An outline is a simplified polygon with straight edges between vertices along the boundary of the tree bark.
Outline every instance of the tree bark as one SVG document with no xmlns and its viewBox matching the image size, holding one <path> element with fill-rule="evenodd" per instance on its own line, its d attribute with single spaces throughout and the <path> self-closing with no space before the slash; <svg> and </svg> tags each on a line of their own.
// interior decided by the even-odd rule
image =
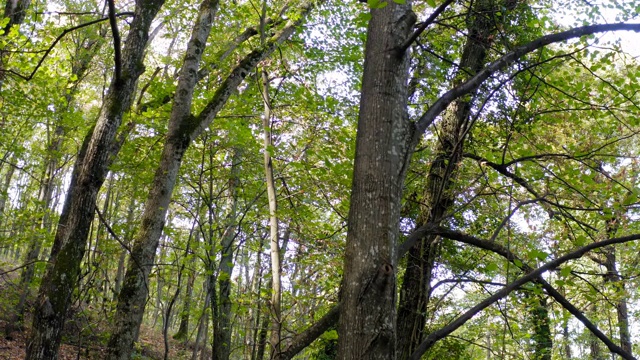
<svg viewBox="0 0 640 360">
<path fill-rule="evenodd" d="M 126 220 L 127 222 L 127 230 L 125 236 L 123 240 L 124 244 L 123 245 L 127 247 L 122 249 L 119 256 L 116 276 L 114 290 L 114 295 L 113 300 L 116 300 L 119 293 L 120 293 L 122 285 L 124 278 L 124 269 L 126 256 L 128 252 L 128 247 L 130 244 L 133 236 L 134 222 L 134 213 L 136 205 L 134 193 L 135 191 L 135 185 L 131 192 L 129 205 L 128 207 Z"/>
<path fill-rule="evenodd" d="M 425 189 L 421 200 L 422 208 L 417 223 L 421 225 L 428 223 L 440 223 L 451 209 L 455 196 L 452 192 L 458 166 L 462 159 L 465 135 L 471 125 L 469 121 L 473 99 L 461 98 L 452 102 L 444 113 L 435 152 L 436 156 L 432 163 L 427 176 Z M 427 309 L 431 288 L 432 273 L 438 254 L 439 242 L 437 236 L 430 235 L 416 243 L 409 251 L 400 297 L 398 312 L 398 358 L 403 360 L 408 358 L 423 339 L 427 316 Z M 468 22 L 468 36 L 461 55 L 460 65 L 453 80 L 453 87 L 460 85 L 463 81 L 477 73 L 485 65 L 488 52 L 497 29 L 496 12 L 503 12 L 503 6 L 512 1 L 502 0 L 497 3 L 492 0 L 479 0 L 474 3 Z"/>
<path fill-rule="evenodd" d="M 313 6 L 311 3 L 302 3 L 300 15 L 289 21 L 282 30 L 266 41 L 264 45 L 248 54 L 232 71 L 220 85 L 209 102 L 197 116 L 191 115 L 191 104 L 195 86 L 198 80 L 198 68 L 210 32 L 214 14 L 218 4 L 217 0 L 206 0 L 200 5 L 200 10 L 180 73 L 169 122 L 169 126 L 161 157 L 145 207 L 141 222 L 141 227 L 136 238 L 130 258 L 123 288 L 118 299 L 114 330 L 109 343 L 109 360 L 125 360 L 130 356 L 134 343 L 137 338 L 148 293 L 147 285 L 148 275 L 152 266 L 159 238 L 163 229 L 164 221 L 183 156 L 189 146 L 209 125 L 247 75 L 257 64 L 268 56 L 284 41 L 292 34 Z M 212 297 L 212 305 L 215 311 L 215 299 Z"/>
<path fill-rule="evenodd" d="M 356 142 L 356 148 L 344 267 L 344 276 L 341 292 L 342 305 L 340 309 L 338 359 L 348 360 L 359 359 L 396 359 L 396 279 L 397 247 L 402 189 L 410 152 L 409 145 L 412 134 L 407 112 L 408 52 L 401 47 L 409 35 L 416 18 L 408 1 L 405 5 L 390 1 L 385 8 L 371 10 L 372 16 L 368 28 Z"/>
<path fill-rule="evenodd" d="M 112 80 L 96 125 L 87 139 L 85 150 L 78 158 L 56 234 L 51 255 L 52 264 L 48 268 L 40 289 L 35 311 L 31 337 L 28 342 L 26 359 L 56 359 L 62 330 L 73 292 L 78 279 L 81 261 L 84 255 L 87 237 L 94 213 L 97 194 L 104 181 L 108 171 L 108 166 L 119 149 L 114 142 L 117 130 L 121 123 L 124 112 L 130 108 L 138 79 L 145 69 L 142 62 L 150 25 L 165 0 L 136 0 L 135 14 L 122 56 L 122 64 L 123 76 L 118 80 Z"/>
<path fill-rule="evenodd" d="M 264 105 L 264 112 L 262 116 L 263 128 L 263 143 L 264 167 L 269 208 L 270 247 L 271 269 L 271 299 L 270 303 L 271 323 L 271 334 L 269 343 L 271 347 L 271 358 L 277 358 L 281 350 L 281 329 L 282 325 L 281 302 L 282 295 L 281 284 L 281 266 L 279 236 L 279 222 L 277 214 L 277 202 L 272 160 L 270 152 L 273 145 L 271 131 L 271 101 L 269 91 L 269 80 L 266 71 L 262 69 L 261 73 L 262 79 L 262 93 Z"/>
<path fill-rule="evenodd" d="M 13 176 L 15 172 L 15 166 L 12 165 L 15 161 L 16 158 L 15 155 L 11 157 L 10 163 L 7 167 L 2 184 L 2 188 L 0 188 L 0 226 L 6 226 L 5 217 L 5 213 L 7 201 L 9 198 L 9 190 Z"/>
<path fill-rule="evenodd" d="M 605 280 L 614 284 L 617 288 L 619 293 L 616 296 L 615 306 L 616 306 L 617 323 L 619 334 L 621 348 L 632 355 L 632 345 L 629 327 L 627 297 L 625 286 L 625 282 L 622 279 L 617 269 L 615 247 L 608 247 L 604 249 L 605 253 L 605 266 L 607 273 Z"/>
<path fill-rule="evenodd" d="M 8 18 L 9 20 L 3 29 L 3 32 L 1 36 L 6 36 L 14 26 L 20 26 L 24 21 L 26 14 L 32 0 L 7 0 L 5 5 L 4 18 Z M 0 90 L 2 90 L 6 74 L 6 65 L 7 57 L 4 51 L 0 51 Z"/>
<path fill-rule="evenodd" d="M 205 295 L 204 303 L 201 316 L 198 323 L 198 328 L 194 345 L 192 356 L 192 360 L 197 360 L 198 356 L 198 350 L 203 340 L 205 333 L 208 332 L 207 325 L 209 320 L 209 316 L 210 292 L 208 289 L 208 284 L 209 282 L 208 277 L 203 283 L 203 291 Z M 206 348 L 206 340 L 204 340 L 204 348 Z"/>
<path fill-rule="evenodd" d="M 550 323 L 548 307 L 546 299 L 541 296 L 534 295 L 531 297 L 532 303 L 529 311 L 532 316 L 534 329 L 533 339 L 535 343 L 535 349 L 533 359 L 536 360 L 551 360 L 552 350 L 552 336 L 550 328 Z"/>
<path fill-rule="evenodd" d="M 189 120 L 192 100 L 199 65 L 218 6 L 218 0 L 204 0 L 201 4 L 196 22 L 188 46 L 174 99 L 169 122 L 169 128 L 159 164 L 145 206 L 141 221 L 141 226 L 135 239 L 124 281 L 123 288 L 118 297 L 118 303 L 114 321 L 114 328 L 108 344 L 109 349 L 108 360 L 128 360 L 133 350 L 133 346 L 138 337 L 148 293 L 148 277 L 154 262 L 156 249 L 164 226 L 165 218 L 182 159 L 191 139 L 181 129 Z"/>
<path fill-rule="evenodd" d="M 228 203 L 229 212 L 226 217 L 224 230 L 221 243 L 221 252 L 218 276 L 219 295 L 218 304 L 219 309 L 216 319 L 214 319 L 214 337 L 212 353 L 214 359 L 227 360 L 229 359 L 231 348 L 231 303 L 230 295 L 231 287 L 231 277 L 234 266 L 234 241 L 236 237 L 237 219 L 238 186 L 240 181 L 239 174 L 242 151 L 238 146 L 233 149 L 232 163 L 229 177 L 228 194 L 229 198 Z"/>
</svg>

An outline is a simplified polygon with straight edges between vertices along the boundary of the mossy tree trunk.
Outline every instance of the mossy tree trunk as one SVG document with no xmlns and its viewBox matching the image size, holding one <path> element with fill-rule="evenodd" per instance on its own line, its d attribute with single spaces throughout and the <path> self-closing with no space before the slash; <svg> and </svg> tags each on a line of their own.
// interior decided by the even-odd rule
<svg viewBox="0 0 640 360">
<path fill-rule="evenodd" d="M 115 73 L 106 96 L 95 127 L 88 133 L 76 162 L 63 210 L 57 229 L 51 254 L 51 261 L 40 288 L 33 321 L 32 333 L 27 346 L 26 359 L 32 360 L 56 359 L 61 338 L 62 331 L 73 292 L 77 285 L 81 262 L 84 255 L 88 233 L 94 216 L 97 195 L 106 177 L 109 165 L 119 150 L 116 140 L 116 134 L 125 112 L 131 107 L 138 78 L 144 71 L 143 61 L 144 51 L 147 44 L 149 28 L 164 0 L 136 0 L 135 13 L 122 54 L 122 62 L 115 67 L 121 71 Z"/>
<path fill-rule="evenodd" d="M 422 208 L 417 222 L 419 226 L 429 223 L 439 223 L 448 216 L 454 201 L 453 187 L 458 166 L 462 159 L 465 136 L 471 126 L 470 119 L 472 105 L 471 98 L 467 97 L 452 102 L 444 113 L 435 152 L 435 158 L 430 166 L 421 200 Z M 406 269 L 400 294 L 398 314 L 398 359 L 407 359 L 423 340 L 427 317 L 427 309 L 431 288 L 432 273 L 438 256 L 439 241 L 437 236 L 429 235 L 418 242 L 409 250 Z M 509 1 L 478 0 L 474 4 L 468 22 L 468 37 L 462 51 L 460 64 L 453 81 L 454 87 L 459 85 L 484 67 L 492 40 L 498 28 L 499 20 L 496 16 Z"/>
<path fill-rule="evenodd" d="M 201 5 L 186 52 L 181 70 L 170 116 L 168 130 L 160 159 L 142 216 L 141 225 L 136 237 L 128 265 L 123 288 L 118 299 L 117 309 L 114 321 L 115 325 L 109 343 L 109 360 L 128 360 L 138 335 L 148 293 L 147 284 L 159 239 L 164 226 L 164 220 L 184 154 L 193 141 L 209 126 L 230 97 L 248 74 L 263 60 L 272 54 L 279 45 L 290 37 L 312 7 L 312 3 L 307 2 L 300 5 L 299 13 L 261 46 L 245 56 L 218 87 L 209 101 L 198 115 L 193 115 L 191 107 L 195 86 L 199 79 L 198 73 L 201 57 L 204 52 L 213 21 L 213 17 L 218 6 L 217 0 L 204 0 Z M 212 308 L 216 309 L 215 301 L 216 297 L 212 297 Z M 215 282 L 211 286 L 215 289 Z"/>
</svg>

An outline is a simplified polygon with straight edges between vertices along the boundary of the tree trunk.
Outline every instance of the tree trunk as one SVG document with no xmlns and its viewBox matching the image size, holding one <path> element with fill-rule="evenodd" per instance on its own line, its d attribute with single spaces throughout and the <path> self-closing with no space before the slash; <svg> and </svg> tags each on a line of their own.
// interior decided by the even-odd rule
<svg viewBox="0 0 640 360">
<path fill-rule="evenodd" d="M 368 29 L 356 143 L 356 151 L 348 226 L 340 311 L 338 358 L 343 360 L 364 359 L 396 359 L 396 281 L 397 245 L 402 189 L 410 153 L 412 131 L 407 112 L 408 53 L 402 46 L 410 33 L 416 18 L 408 1 L 405 5 L 390 1 L 385 8 L 371 10 L 372 18 L 369 23 Z"/>
<path fill-rule="evenodd" d="M 209 102 L 197 117 L 191 114 L 191 104 L 201 57 L 204 51 L 213 20 L 213 16 L 218 6 L 217 0 L 206 0 L 200 5 L 200 10 L 180 73 L 169 122 L 169 126 L 161 157 L 145 207 L 139 231 L 129 261 L 123 288 L 119 297 L 117 309 L 114 321 L 115 325 L 109 344 L 109 360 L 125 360 L 130 356 L 142 319 L 148 291 L 146 285 L 154 258 L 159 238 L 162 232 L 164 221 L 183 156 L 190 144 L 208 127 L 229 98 L 242 82 L 244 78 L 257 64 L 268 56 L 286 39 L 291 35 L 313 6 L 309 3 L 302 3 L 300 14 L 288 22 L 284 28 L 267 41 L 265 45 L 247 55 L 221 84 Z"/>
<path fill-rule="evenodd" d="M 185 261 L 189 261 L 188 276 L 183 303 L 183 307 L 180 316 L 180 322 L 179 329 L 173 337 L 174 339 L 183 341 L 187 344 L 189 337 L 189 322 L 191 314 L 191 306 L 194 284 L 197 274 L 195 270 L 195 256 L 190 256 L 192 252 L 195 253 L 198 248 L 198 244 L 200 240 L 200 234 L 197 228 L 198 224 L 197 217 L 195 217 L 189 234 L 189 238 L 187 246 L 189 250 L 185 252 Z M 191 250 L 192 247 L 195 250 Z"/>
<path fill-rule="evenodd" d="M 550 328 L 550 323 L 548 307 L 546 299 L 540 296 L 532 295 L 533 298 L 530 312 L 533 319 L 534 330 L 533 339 L 535 343 L 535 350 L 533 358 L 535 360 L 551 360 L 552 350 L 552 336 Z"/>
<path fill-rule="evenodd" d="M 26 359 L 56 359 L 62 330 L 80 270 L 80 264 L 84 254 L 88 232 L 93 218 L 97 194 L 104 181 L 108 171 L 108 166 L 119 149 L 115 144 L 116 132 L 121 123 L 124 112 L 129 109 L 135 92 L 137 80 L 144 70 L 142 62 L 150 25 L 165 0 L 136 0 L 135 14 L 122 54 L 121 75 L 114 76 L 108 91 L 94 130 L 87 137 L 75 166 L 67 196 L 56 234 L 51 254 L 52 264 L 48 268 L 40 289 L 35 311 L 31 337 L 28 343 Z"/>
<path fill-rule="evenodd" d="M 588 335 L 589 351 L 589 360 L 606 360 L 606 358 L 602 352 L 600 341 L 591 331 Z M 592 315 L 597 314 L 597 308 L 594 302 L 591 307 L 590 311 Z M 598 316 L 591 316 L 592 319 Z"/>
<path fill-rule="evenodd" d="M 255 358 L 252 360 L 263 360 L 267 343 L 267 338 L 269 327 L 270 322 L 270 318 L 268 312 L 264 312 L 263 316 L 261 318 L 259 312 L 258 315 L 256 325 L 257 329 L 259 328 L 257 344 L 257 348 Z M 267 285 L 270 287 L 270 284 Z"/>
<path fill-rule="evenodd" d="M 629 327 L 627 297 L 625 286 L 625 282 L 622 280 L 617 268 L 615 247 L 608 247 L 604 249 L 605 251 L 605 266 L 607 273 L 605 280 L 614 284 L 617 288 L 619 293 L 616 296 L 615 307 L 616 305 L 617 323 L 619 332 L 621 348 L 632 355 L 632 345 Z"/>
<path fill-rule="evenodd" d="M 422 200 L 423 207 L 417 222 L 419 226 L 429 223 L 440 223 L 450 210 L 454 200 L 452 189 L 456 176 L 455 172 L 462 159 L 464 139 L 470 125 L 469 120 L 472 104 L 470 99 L 460 99 L 451 103 L 443 115 L 439 138 L 435 152 L 436 156 L 430 167 Z M 437 236 L 430 235 L 418 242 L 409 250 L 406 269 L 400 294 L 398 313 L 398 359 L 407 359 L 423 340 L 427 314 L 427 309 L 431 288 L 432 273 L 438 254 L 439 242 Z M 468 78 L 478 72 L 485 65 L 488 51 L 492 43 L 493 36 L 497 30 L 495 15 L 508 0 L 502 0 L 497 4 L 492 0 L 479 0 L 474 3 L 472 13 L 468 22 L 468 37 L 461 56 L 460 66 L 453 80 L 453 87 L 459 85 Z"/>
<path fill-rule="evenodd" d="M 127 216 L 126 220 L 127 228 L 125 236 L 123 240 L 125 246 L 129 246 L 133 237 L 134 225 L 135 197 L 134 195 L 135 191 L 135 187 L 134 187 L 130 196 L 130 200 L 127 212 Z M 114 295 L 113 300 L 116 300 L 119 293 L 120 293 L 122 285 L 124 278 L 124 269 L 126 256 L 128 252 L 127 248 L 123 248 L 120 253 L 118 260 L 118 264 L 115 282 L 114 291 Z"/>
<path fill-rule="evenodd" d="M 3 29 L 2 37 L 8 34 L 12 27 L 21 25 L 25 19 L 27 10 L 30 6 L 31 0 L 7 0 L 5 6 L 4 15 L 3 17 L 9 20 Z M 6 74 L 6 56 L 4 51 L 0 51 L 0 90 L 2 90 Z"/>
<path fill-rule="evenodd" d="M 198 350 L 205 334 L 208 330 L 206 329 L 209 317 L 209 313 L 210 293 L 208 289 L 208 284 L 209 282 L 208 277 L 203 283 L 203 291 L 205 295 L 204 304 L 201 316 L 198 323 L 198 328 L 194 345 L 192 356 L 192 360 L 197 360 L 198 356 Z M 204 340 L 204 346 L 206 349 L 206 340 Z"/>
<path fill-rule="evenodd" d="M 16 158 L 15 156 L 12 156 L 10 162 L 4 175 L 4 180 L 2 184 L 2 188 L 0 188 L 0 226 L 5 226 L 8 224 L 4 221 L 5 219 L 5 212 L 7 201 L 9 198 L 9 190 L 13 176 L 15 172 L 15 166 L 11 165 L 15 162 Z"/>
<path fill-rule="evenodd" d="M 234 241 L 236 237 L 237 219 L 237 207 L 240 163 L 242 156 L 242 150 L 237 147 L 233 149 L 232 163 L 230 172 L 228 189 L 229 197 L 228 206 L 229 210 L 225 222 L 225 228 L 221 242 L 221 252 L 218 275 L 219 296 L 218 303 L 218 311 L 216 319 L 214 319 L 214 338 L 212 351 L 214 359 L 227 360 L 229 359 L 231 347 L 231 302 L 230 298 L 231 284 L 231 277 L 234 266 Z"/>
<path fill-rule="evenodd" d="M 173 337 L 174 339 L 183 341 L 187 343 L 189 339 L 189 328 L 191 308 L 191 304 L 193 293 L 193 286 L 195 281 L 196 275 L 196 271 L 190 271 L 185 291 L 183 302 L 183 306 L 182 310 L 180 314 L 180 322 L 178 330 Z"/>
<path fill-rule="evenodd" d="M 114 328 L 109 343 L 108 360 L 128 360 L 133 350 L 133 346 L 137 338 L 144 311 L 148 293 L 148 277 L 154 262 L 155 254 L 162 231 L 172 192 L 175 185 L 182 158 L 192 139 L 181 129 L 191 120 L 190 115 L 191 103 L 196 82 L 199 63 L 207 41 L 218 5 L 218 1 L 203 0 L 188 46 L 175 95 L 169 122 L 169 128 L 159 164 L 145 206 L 140 229 L 137 234 L 128 264 L 122 291 L 120 293 L 114 321 Z"/>
<path fill-rule="evenodd" d="M 264 167 L 269 208 L 270 247 L 271 269 L 271 300 L 270 304 L 271 322 L 271 334 L 270 338 L 271 354 L 271 358 L 276 358 L 281 350 L 281 328 L 282 324 L 281 311 L 281 300 L 282 296 L 281 283 L 281 271 L 280 267 L 281 263 L 280 254 L 279 235 L 276 192 L 273 171 L 273 165 L 270 150 L 273 146 L 271 131 L 271 101 L 269 91 L 269 80 L 266 71 L 262 69 L 262 93 L 264 105 L 264 112 L 262 116 L 263 128 L 263 139 Z"/>
</svg>

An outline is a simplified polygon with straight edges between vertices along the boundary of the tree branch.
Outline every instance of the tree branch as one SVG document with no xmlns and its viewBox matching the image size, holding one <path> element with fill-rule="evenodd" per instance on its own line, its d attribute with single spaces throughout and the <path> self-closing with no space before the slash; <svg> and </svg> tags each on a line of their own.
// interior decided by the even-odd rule
<svg viewBox="0 0 640 360">
<path fill-rule="evenodd" d="M 6 72 L 14 75 L 24 80 L 29 81 L 32 79 L 47 57 L 59 41 L 65 36 L 69 33 L 82 28 L 111 19 L 108 17 L 98 19 L 94 20 L 69 28 L 65 29 L 53 42 L 44 52 L 44 54 L 35 67 L 32 72 L 28 75 L 23 75 L 13 70 L 5 70 Z M 113 15 L 116 17 L 127 16 L 132 16 L 136 15 L 132 12 L 124 12 Z"/>
<path fill-rule="evenodd" d="M 511 283 L 491 296 L 487 298 L 470 309 L 446 326 L 429 334 L 425 340 L 419 345 L 409 359 L 415 360 L 419 360 L 426 350 L 430 348 L 433 344 L 464 324 L 478 313 L 528 282 L 534 281 L 545 272 L 556 268 L 569 260 L 577 259 L 591 251 L 605 246 L 633 241 L 640 240 L 640 234 L 636 234 L 627 236 L 615 238 L 589 244 L 556 259 L 548 262 Z M 440 227 L 435 227 L 432 234 L 448 237 L 448 235 L 458 237 L 453 231 Z M 472 237 L 462 234 L 467 241 L 476 241 Z M 622 356 L 626 355 L 630 356 L 620 349 L 621 353 L 617 352 Z M 615 345 L 609 349 L 615 352 Z M 627 359 L 635 359 L 632 357 L 624 357 Z M 584 316 L 581 320 L 586 320 Z"/>
<path fill-rule="evenodd" d="M 543 36 L 526 44 L 516 48 L 490 64 L 480 71 L 472 78 L 444 94 L 417 120 L 411 146 L 415 147 L 424 132 L 447 107 L 452 102 L 458 98 L 474 91 L 486 80 L 494 74 L 502 70 L 523 56 L 550 44 L 597 33 L 611 31 L 631 31 L 640 32 L 640 24 L 615 23 L 617 24 L 607 24 L 591 25 L 574 28 L 570 30 L 549 35 Z"/>
<path fill-rule="evenodd" d="M 121 39 L 117 25 L 115 7 L 114 0 L 107 0 L 108 8 L 108 16 L 113 38 L 114 54 L 115 69 L 114 74 L 115 78 L 115 82 L 117 83 L 121 82 L 122 70 Z"/>
<path fill-rule="evenodd" d="M 455 1 L 453 0 L 447 0 L 436 8 L 432 14 L 422 23 L 415 30 L 405 41 L 397 50 L 402 53 L 407 50 L 412 43 L 425 31 L 428 26 L 432 24 L 441 13 L 444 12 L 449 5 Z"/>
<path fill-rule="evenodd" d="M 636 359 L 630 354 L 617 345 L 603 333 L 579 310 L 541 276 L 539 276 L 533 280 L 540 284 L 547 292 L 552 297 L 562 306 L 580 321 L 597 337 L 608 347 L 610 351 L 619 355 L 623 358 L 629 360 Z M 448 230 L 444 233 L 439 235 L 452 240 L 457 241 L 483 249 L 491 251 L 505 258 L 517 267 L 526 272 L 531 272 L 535 270 L 516 256 L 510 250 L 495 242 L 485 240 L 455 231 Z"/>
</svg>

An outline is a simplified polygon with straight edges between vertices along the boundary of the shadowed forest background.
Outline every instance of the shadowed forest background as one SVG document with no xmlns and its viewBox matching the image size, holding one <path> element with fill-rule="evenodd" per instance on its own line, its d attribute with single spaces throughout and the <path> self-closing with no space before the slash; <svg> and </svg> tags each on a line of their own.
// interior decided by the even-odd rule
<svg viewBox="0 0 640 360">
<path fill-rule="evenodd" d="M 0 359 L 342 359 L 633 359 L 640 350 L 640 244 L 640 94 L 638 48 L 629 46 L 640 32 L 640 1 L 530 0 L 377 0 L 342 2 L 327 0 L 127 0 L 123 1 L 7 0 L 0 23 L 0 328 Z"/>
</svg>

